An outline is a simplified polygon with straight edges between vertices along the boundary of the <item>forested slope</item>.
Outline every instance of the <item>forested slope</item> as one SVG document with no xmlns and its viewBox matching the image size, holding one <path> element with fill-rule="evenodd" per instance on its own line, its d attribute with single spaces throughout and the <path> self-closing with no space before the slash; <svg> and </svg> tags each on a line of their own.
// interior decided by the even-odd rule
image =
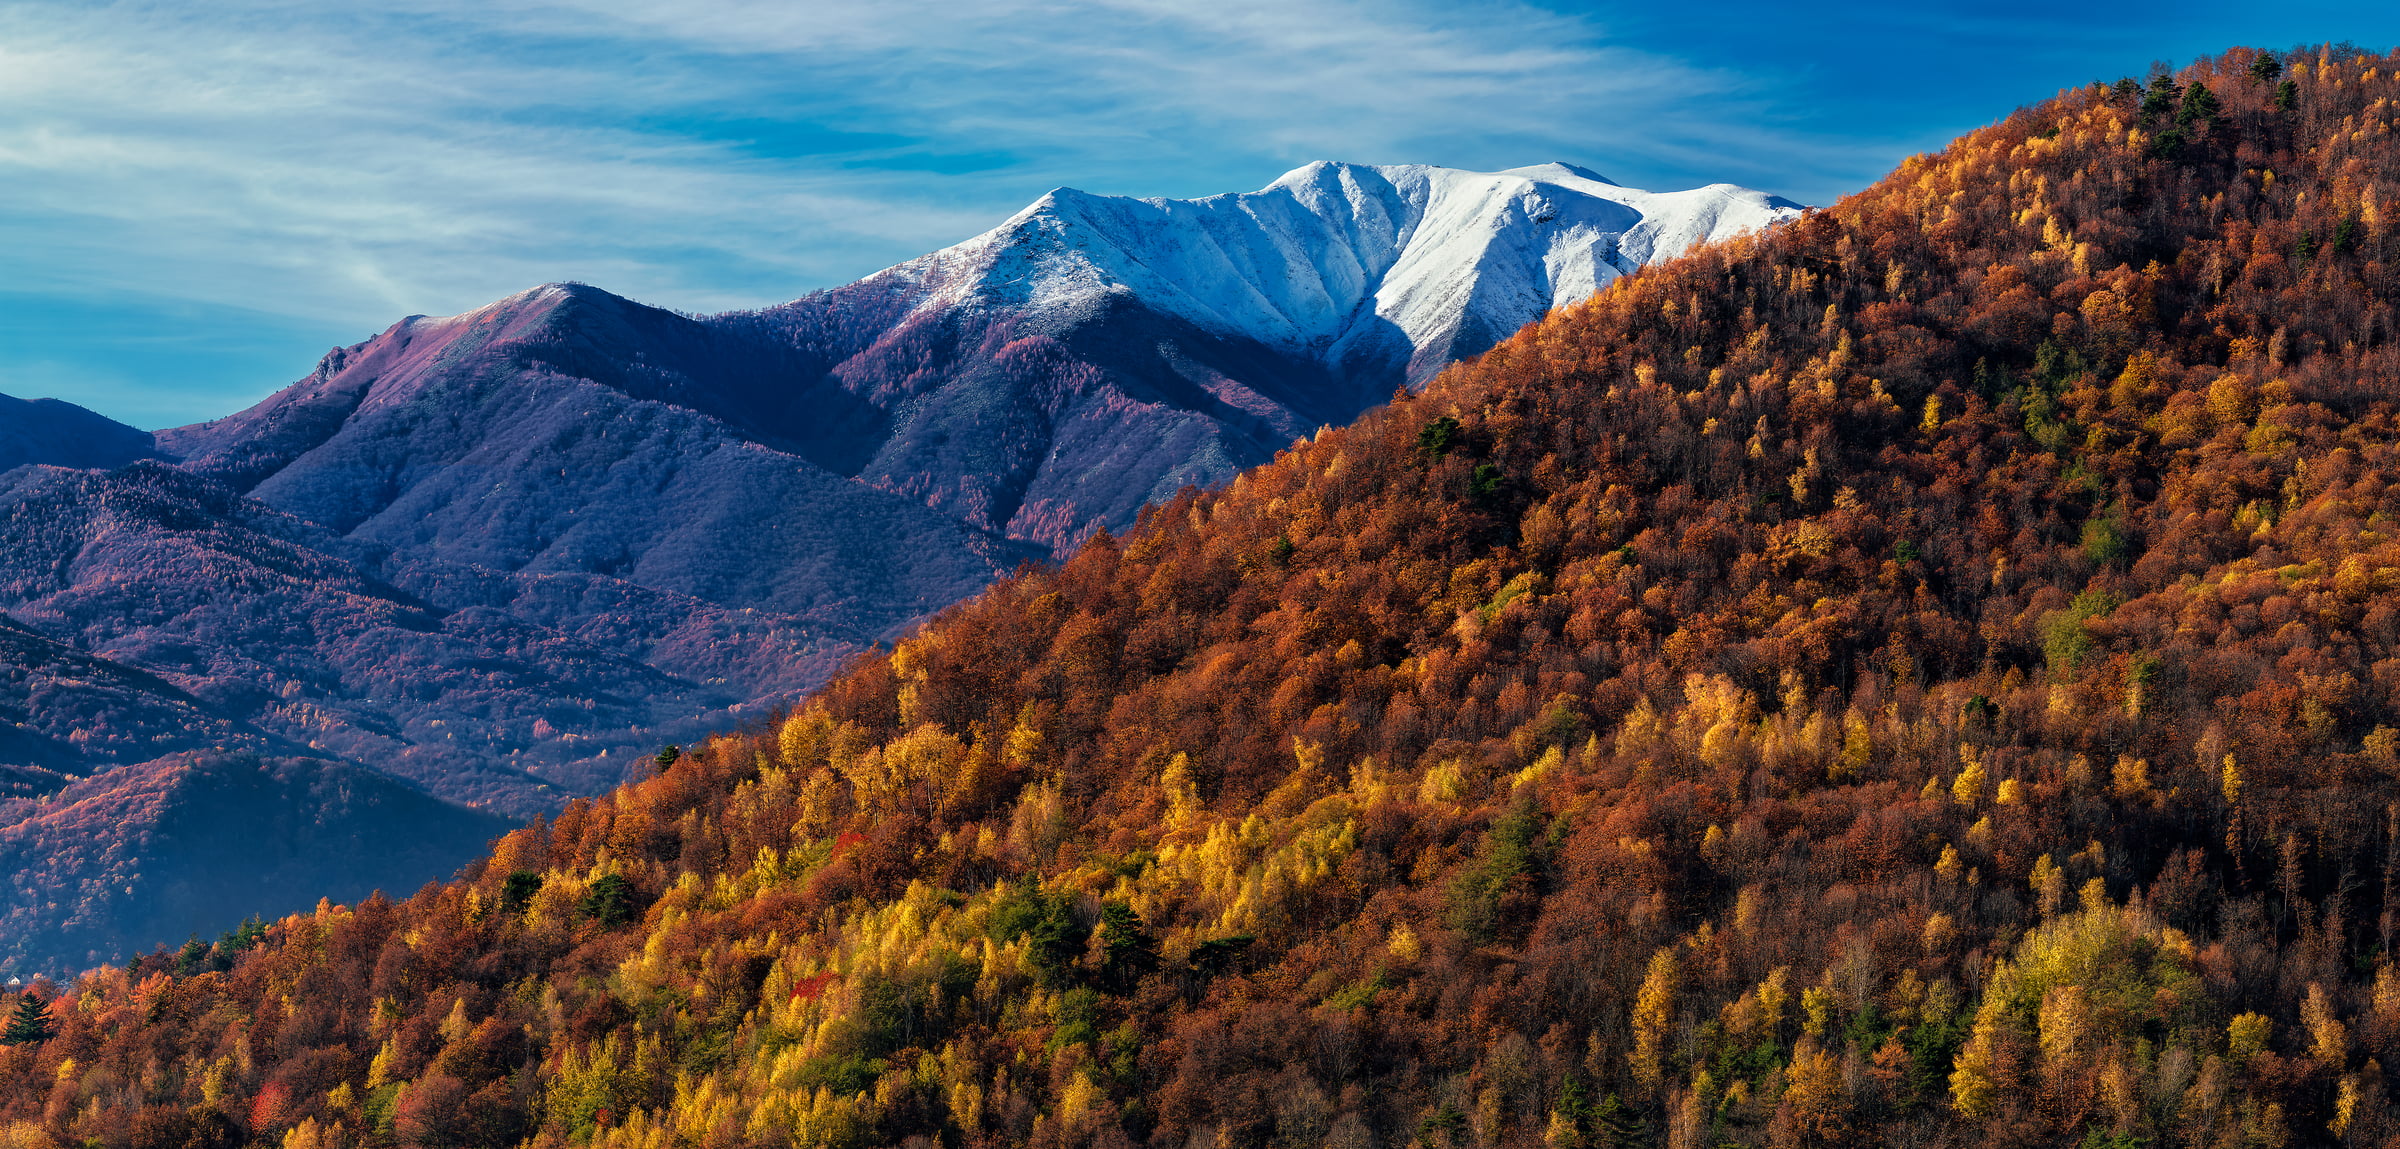
<svg viewBox="0 0 2400 1149">
<path fill-rule="evenodd" d="M 2394 344 L 2395 57 L 2233 53 L 2150 83 L 2071 92 L 1977 132 L 1803 223 L 1633 275 L 1377 413 L 951 611 L 772 729 L 711 740 L 645 781 L 508 838 L 457 883 L 274 923 L 263 936 L 90 974 L 48 1005 L 58 1035 L 0 1052 L 0 1112 L 10 1144 L 555 1145 L 1057 1145 L 2376 1144 L 2400 1134 L 2381 1061 L 2400 1038 L 2400 976 L 2387 959 L 2400 902 L 2400 347 Z"/>
</svg>

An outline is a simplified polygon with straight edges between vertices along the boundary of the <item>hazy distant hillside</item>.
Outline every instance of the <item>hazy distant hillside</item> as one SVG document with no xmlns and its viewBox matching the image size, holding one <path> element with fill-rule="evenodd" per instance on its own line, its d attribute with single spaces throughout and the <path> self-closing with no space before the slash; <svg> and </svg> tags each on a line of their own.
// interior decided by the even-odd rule
<svg viewBox="0 0 2400 1149">
<path fill-rule="evenodd" d="M 304 907 L 320 896 L 353 902 L 378 889 L 405 890 L 454 866 L 456 857 L 478 851 L 515 822 L 444 802 L 358 767 L 322 759 L 264 758 L 257 755 L 184 754 L 98 775 L 37 801 L 0 801 L 0 872 L 8 872 L 12 896 L 0 911 L 0 965 L 19 970 L 54 968 L 64 955 L 75 968 L 197 934 L 210 938 L 264 907 Z M 63 918 L 55 911 L 60 898 L 74 899 L 76 912 Z"/>
<path fill-rule="evenodd" d="M 0 770 L 12 771 L 10 796 L 34 795 L 60 788 L 73 776 L 183 750 L 264 748 L 274 742 L 245 724 L 226 717 L 161 676 L 89 654 L 72 645 L 36 633 L 0 615 Z"/>
<path fill-rule="evenodd" d="M 156 455 L 151 435 L 68 403 L 52 399 L 22 400 L 0 394 L 0 473 L 25 464 L 44 464 L 76 468 L 113 467 Z"/>
</svg>

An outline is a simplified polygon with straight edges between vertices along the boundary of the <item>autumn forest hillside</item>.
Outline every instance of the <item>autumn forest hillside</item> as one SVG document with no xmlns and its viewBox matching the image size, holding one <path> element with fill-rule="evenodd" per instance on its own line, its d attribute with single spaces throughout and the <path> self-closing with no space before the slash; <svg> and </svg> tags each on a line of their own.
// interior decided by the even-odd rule
<svg viewBox="0 0 2400 1149">
<path fill-rule="evenodd" d="M 2400 56 L 2238 51 L 2151 79 L 2071 91 L 2010 116 L 1797 223 L 1632 275 L 1345 429 L 1324 431 L 1216 493 L 1189 493 L 1059 565 L 1011 578 L 841 677 L 789 719 L 663 756 L 658 775 L 507 837 L 452 884 L 299 916 L 35 991 L 43 1037 L 0 1049 L 0 1141 L 12 1147 L 769 1146 L 1114 1146 L 2320 1145 L 2400 1142 L 2385 1060 L 2400 1053 L 2400 235 Z"/>
</svg>

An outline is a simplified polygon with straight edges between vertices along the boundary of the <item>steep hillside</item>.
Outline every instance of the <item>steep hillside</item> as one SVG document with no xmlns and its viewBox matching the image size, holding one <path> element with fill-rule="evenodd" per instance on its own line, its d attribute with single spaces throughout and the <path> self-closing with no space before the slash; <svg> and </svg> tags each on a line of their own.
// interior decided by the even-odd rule
<svg viewBox="0 0 2400 1149">
<path fill-rule="evenodd" d="M 844 478 L 869 415 L 839 387 L 805 377 L 786 357 L 684 318 L 576 285 L 537 289 L 459 317 L 406 320 L 371 342 L 330 354 L 314 376 L 233 417 L 159 435 L 188 470 L 225 481 L 261 501 L 335 533 L 351 552 L 394 573 L 428 562 L 514 573 L 600 575 L 725 605 L 832 619 L 860 646 L 891 626 L 963 596 L 1015 562 L 1018 552 L 909 500 Z"/>
<path fill-rule="evenodd" d="M 0 1052 L 0 1119 L 16 1144 L 553 1145 L 2195 1145 L 2381 1144 L 2400 1134 L 2381 1058 L 2400 1057 L 2400 816 L 2400 540 L 2400 342 L 2395 342 L 2396 57 L 2234 53 L 2152 81 L 2070 92 L 1966 137 L 1821 214 L 1630 276 L 1377 412 L 983 595 L 843 675 L 781 724 L 712 740 L 651 778 L 507 837 L 454 884 L 284 919 L 258 940 L 96 972 L 42 1002 L 58 1036 Z"/>
<path fill-rule="evenodd" d="M 22 400 L 0 394 L 0 472 L 31 463 L 77 468 L 111 468 L 158 455 L 150 434 L 56 399 Z"/>
</svg>

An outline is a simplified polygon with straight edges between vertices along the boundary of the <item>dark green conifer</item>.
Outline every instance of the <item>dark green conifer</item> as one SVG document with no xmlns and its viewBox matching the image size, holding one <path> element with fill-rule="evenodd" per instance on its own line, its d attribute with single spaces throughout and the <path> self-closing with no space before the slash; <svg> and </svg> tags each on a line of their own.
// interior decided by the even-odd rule
<svg viewBox="0 0 2400 1149">
<path fill-rule="evenodd" d="M 1488 500 L 1498 495 L 1507 479 L 1503 470 L 1495 464 L 1485 463 L 1478 465 L 1472 474 L 1470 484 L 1470 495 L 1479 500 Z"/>
<path fill-rule="evenodd" d="M 1069 898 L 1063 892 L 1038 895 L 1038 916 L 1027 931 L 1029 961 L 1044 978 L 1053 984 L 1066 984 L 1084 951 L 1084 941 L 1090 935 L 1077 929 Z"/>
<path fill-rule="evenodd" d="M 1430 421 L 1421 428 L 1417 438 L 1417 446 L 1420 451 L 1434 458 L 1439 458 L 1447 454 L 1457 442 L 1461 431 L 1461 426 L 1457 419 L 1445 415 Z"/>
<path fill-rule="evenodd" d="M 1614 1149 L 1631 1149 L 1651 1143 L 1650 1130 L 1647 1122 L 1612 1092 L 1595 1107 L 1591 1119 L 1592 1133 L 1596 1144 Z"/>
<path fill-rule="evenodd" d="M 2161 117 L 2171 114 L 2177 109 L 2182 93 L 2181 86 L 2169 75 L 2162 73 L 2151 81 L 2140 110 L 2145 117 Z"/>
<path fill-rule="evenodd" d="M 1103 907 L 1101 935 L 1103 954 L 1102 978 L 1107 985 L 1118 992 L 1130 991 L 1143 975 L 1153 972 L 1159 967 L 1157 940 L 1145 931 L 1143 919 L 1125 902 L 1112 902 Z"/>
<path fill-rule="evenodd" d="M 597 922 L 604 928 L 615 928 L 632 922 L 640 915 L 635 892 L 630 881 L 621 874 L 610 873 L 595 881 L 578 907 L 582 915 Z"/>
<path fill-rule="evenodd" d="M 20 993 L 4 1032 L 0 1032 L 0 1044 L 11 1045 L 36 1044 L 47 1040 L 55 1034 L 55 1027 L 47 1012 L 46 1007 L 31 991 Z"/>
<path fill-rule="evenodd" d="M 515 871 L 506 878 L 501 894 L 500 909 L 504 914 L 520 914 L 529 907 L 532 900 L 544 884 L 542 875 L 526 871 Z"/>
<path fill-rule="evenodd" d="M 1202 978 L 1212 978 L 1232 970 L 1239 964 L 1242 956 L 1255 941 L 1252 935 L 1235 935 L 1202 942 L 1194 946 L 1187 960 L 1192 970 Z"/>
</svg>

